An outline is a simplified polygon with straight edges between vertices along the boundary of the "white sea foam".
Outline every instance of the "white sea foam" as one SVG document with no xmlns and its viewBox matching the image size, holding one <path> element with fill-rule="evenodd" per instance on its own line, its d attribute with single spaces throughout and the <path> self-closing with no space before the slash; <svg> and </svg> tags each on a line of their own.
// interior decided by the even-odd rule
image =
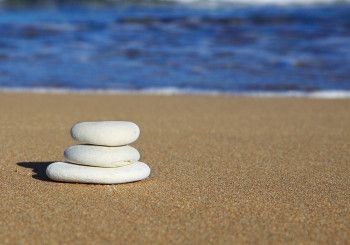
<svg viewBox="0 0 350 245">
<path fill-rule="evenodd" d="M 236 92 L 225 92 L 214 90 L 181 89 L 173 87 L 157 88 L 151 88 L 140 90 L 126 90 L 110 89 L 106 90 L 102 89 L 67 89 L 45 88 L 44 87 L 38 88 L 23 88 L 19 87 L 15 88 L 11 88 L 1 87 L 0 92 L 13 93 L 25 93 L 48 94 L 103 94 L 107 95 L 120 94 L 135 94 L 158 95 L 170 96 L 173 95 L 205 95 L 214 96 L 218 95 L 233 96 L 258 97 L 265 97 L 269 98 L 276 97 L 308 98 L 323 99 L 350 99 L 350 90 L 324 90 L 311 92 L 297 91 L 287 91 L 283 92 L 267 91 L 258 91 Z"/>
<path fill-rule="evenodd" d="M 350 91 L 346 90 L 324 90 L 322 91 L 307 92 L 297 91 L 275 92 L 267 92 L 263 91 L 255 92 L 244 92 L 239 95 L 242 95 L 257 97 L 289 97 L 306 98 L 327 99 L 349 99 L 350 97 Z"/>
</svg>

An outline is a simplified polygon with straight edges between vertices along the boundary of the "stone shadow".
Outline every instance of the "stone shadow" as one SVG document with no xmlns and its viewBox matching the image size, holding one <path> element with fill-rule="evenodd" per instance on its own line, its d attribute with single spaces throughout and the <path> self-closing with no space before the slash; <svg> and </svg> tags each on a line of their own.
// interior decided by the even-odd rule
<svg viewBox="0 0 350 245">
<path fill-rule="evenodd" d="M 54 163 L 52 162 L 18 162 L 17 165 L 21 167 L 27 168 L 31 168 L 33 172 L 32 178 L 40 180 L 45 181 L 52 181 L 47 177 L 46 173 L 46 169 L 49 164 Z"/>
</svg>

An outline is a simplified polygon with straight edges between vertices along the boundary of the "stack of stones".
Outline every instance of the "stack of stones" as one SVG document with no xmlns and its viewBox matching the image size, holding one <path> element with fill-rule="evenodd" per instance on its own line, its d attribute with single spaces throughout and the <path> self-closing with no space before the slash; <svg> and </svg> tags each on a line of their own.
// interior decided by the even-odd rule
<svg viewBox="0 0 350 245">
<path fill-rule="evenodd" d="M 134 148 L 128 145 L 137 140 L 140 133 L 139 127 L 135 124 L 131 122 L 121 121 L 102 121 L 98 122 L 82 122 L 78 123 L 71 128 L 71 136 L 82 144 L 69 147 L 64 152 L 65 162 L 57 162 L 50 164 L 47 168 L 46 173 L 49 178 L 56 181 L 67 182 L 85 183 L 106 184 L 114 184 L 138 181 L 147 178 L 150 174 L 150 169 L 148 165 L 142 162 L 139 162 L 140 156 L 139 152 Z"/>
</svg>

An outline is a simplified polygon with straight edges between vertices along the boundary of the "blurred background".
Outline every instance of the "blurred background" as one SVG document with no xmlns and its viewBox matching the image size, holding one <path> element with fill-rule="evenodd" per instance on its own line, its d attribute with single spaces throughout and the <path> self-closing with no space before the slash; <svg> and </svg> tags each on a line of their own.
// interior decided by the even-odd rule
<svg viewBox="0 0 350 245">
<path fill-rule="evenodd" d="M 350 92 L 350 1 L 322 0 L 237 0 L 218 1 L 190 0 L 167 1 L 163 0 L 145 1 L 63 1 L 1 0 L 0 5 L 0 89 L 76 90 L 149 91 L 164 93 L 307 93 L 321 92 L 337 94 Z"/>
</svg>

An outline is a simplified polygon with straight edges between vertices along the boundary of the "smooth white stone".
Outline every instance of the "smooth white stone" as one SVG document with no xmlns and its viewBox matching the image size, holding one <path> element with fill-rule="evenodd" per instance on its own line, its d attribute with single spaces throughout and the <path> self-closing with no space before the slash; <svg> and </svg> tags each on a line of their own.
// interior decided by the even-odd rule
<svg viewBox="0 0 350 245">
<path fill-rule="evenodd" d="M 140 132 L 139 127 L 135 123 L 124 121 L 99 121 L 97 122 L 81 122 L 74 125 L 71 130 L 71 134 L 74 139 L 83 143 L 95 145 L 113 146 L 117 146 L 126 145 L 136 141 L 139 136 Z"/>
<path fill-rule="evenodd" d="M 104 167 L 118 167 L 126 165 L 139 160 L 140 156 L 139 152 L 134 148 L 130 146 L 110 147 L 103 146 L 83 145 L 75 145 L 65 149 L 64 154 L 65 161 L 78 164 L 91 166 Z"/>
<path fill-rule="evenodd" d="M 121 167 L 113 168 L 104 168 L 87 166 L 77 165 L 69 163 L 61 162 L 56 162 L 49 165 L 46 170 L 46 173 L 49 178 L 55 181 L 64 182 L 86 183 L 101 184 L 116 184 L 132 182 L 141 180 L 147 178 L 150 174 L 150 169 L 148 165 L 142 162 L 137 162 L 127 165 Z"/>
</svg>

